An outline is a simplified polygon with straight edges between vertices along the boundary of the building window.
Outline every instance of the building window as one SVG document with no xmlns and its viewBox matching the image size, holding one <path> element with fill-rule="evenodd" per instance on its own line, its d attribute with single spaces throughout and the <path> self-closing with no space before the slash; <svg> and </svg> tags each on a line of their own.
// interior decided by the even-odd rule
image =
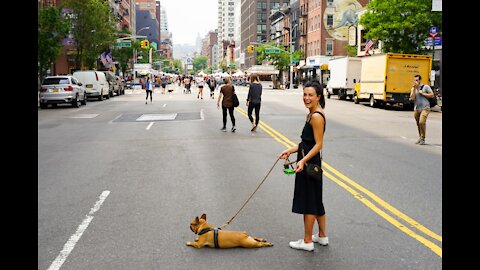
<svg viewBox="0 0 480 270">
<path fill-rule="evenodd" d="M 333 15 L 327 15 L 327 27 L 331 27 L 329 28 L 333 27 Z"/>
<path fill-rule="evenodd" d="M 326 55 L 333 55 L 333 40 L 326 40 Z"/>
<path fill-rule="evenodd" d="M 327 7 L 332 7 L 333 5 L 333 0 L 327 0 Z"/>
</svg>

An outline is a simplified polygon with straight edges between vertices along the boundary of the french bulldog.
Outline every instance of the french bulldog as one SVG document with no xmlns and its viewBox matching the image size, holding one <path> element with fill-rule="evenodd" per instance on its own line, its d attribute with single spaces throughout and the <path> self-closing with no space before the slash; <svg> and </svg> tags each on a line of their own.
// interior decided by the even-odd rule
<svg viewBox="0 0 480 270">
<path fill-rule="evenodd" d="M 202 214 L 200 218 L 197 215 L 190 225 L 190 229 L 196 234 L 200 236 L 195 239 L 195 242 L 187 242 L 186 246 L 192 246 L 196 248 L 201 248 L 205 246 L 213 248 L 232 248 L 236 247 L 253 248 L 273 246 L 274 245 L 262 238 L 249 236 L 248 232 L 238 231 L 231 231 L 215 228 L 210 224 L 206 222 L 206 214 Z"/>
</svg>

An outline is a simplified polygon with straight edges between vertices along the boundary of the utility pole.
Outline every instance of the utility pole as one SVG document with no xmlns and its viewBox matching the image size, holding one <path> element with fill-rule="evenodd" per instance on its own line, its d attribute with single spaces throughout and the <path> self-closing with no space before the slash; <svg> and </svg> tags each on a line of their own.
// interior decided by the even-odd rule
<svg viewBox="0 0 480 270">
<path fill-rule="evenodd" d="M 292 90 L 293 88 L 293 42 L 292 38 L 293 22 L 292 18 L 289 18 L 290 25 L 289 30 L 289 40 L 290 50 L 289 55 L 290 53 L 290 66 L 289 64 L 290 80 L 289 89 Z M 287 15 L 283 12 L 279 10 L 275 11 L 283 15 L 283 20 L 284 22 L 287 17 Z"/>
</svg>

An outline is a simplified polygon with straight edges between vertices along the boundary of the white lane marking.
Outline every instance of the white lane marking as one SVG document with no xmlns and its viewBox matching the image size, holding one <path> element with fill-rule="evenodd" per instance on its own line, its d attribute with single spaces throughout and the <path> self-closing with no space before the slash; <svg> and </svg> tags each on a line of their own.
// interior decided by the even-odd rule
<svg viewBox="0 0 480 270">
<path fill-rule="evenodd" d="M 202 108 L 200 112 L 201 120 L 204 120 L 204 115 L 203 110 Z"/>
<path fill-rule="evenodd" d="M 166 107 L 167 105 L 168 104 L 163 104 L 163 107 Z"/>
<path fill-rule="evenodd" d="M 79 114 L 71 116 L 68 118 L 93 118 L 99 115 L 100 114 Z"/>
<path fill-rule="evenodd" d="M 403 136 L 399 136 L 403 139 L 407 139 L 407 138 Z"/>
<path fill-rule="evenodd" d="M 120 118 L 123 114 L 121 114 L 119 115 L 112 120 L 108 122 L 110 123 L 113 123 L 116 119 Z"/>
<path fill-rule="evenodd" d="M 108 195 L 109 195 L 110 191 L 106 190 L 107 191 L 103 191 L 99 198 L 99 199 L 91 209 L 89 213 L 79 226 L 76 231 L 69 239 L 65 244 L 62 250 L 55 260 L 52 263 L 47 270 L 59 270 L 62 265 L 73 249 L 78 241 L 93 219 L 93 214 L 98 211 L 101 206 Z"/>
<path fill-rule="evenodd" d="M 154 123 L 155 122 L 149 122 L 151 123 L 147 126 L 146 130 L 149 130 L 150 128 Z"/>
</svg>

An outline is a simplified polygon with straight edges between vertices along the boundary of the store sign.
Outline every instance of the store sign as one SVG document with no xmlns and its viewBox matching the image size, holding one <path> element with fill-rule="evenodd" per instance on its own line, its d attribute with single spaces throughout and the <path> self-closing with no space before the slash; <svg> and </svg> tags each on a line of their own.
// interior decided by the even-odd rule
<svg viewBox="0 0 480 270">
<path fill-rule="evenodd" d="M 348 29 L 348 45 L 351 46 L 355 46 L 356 44 L 356 40 L 357 28 L 355 26 L 351 25 Z"/>
</svg>

